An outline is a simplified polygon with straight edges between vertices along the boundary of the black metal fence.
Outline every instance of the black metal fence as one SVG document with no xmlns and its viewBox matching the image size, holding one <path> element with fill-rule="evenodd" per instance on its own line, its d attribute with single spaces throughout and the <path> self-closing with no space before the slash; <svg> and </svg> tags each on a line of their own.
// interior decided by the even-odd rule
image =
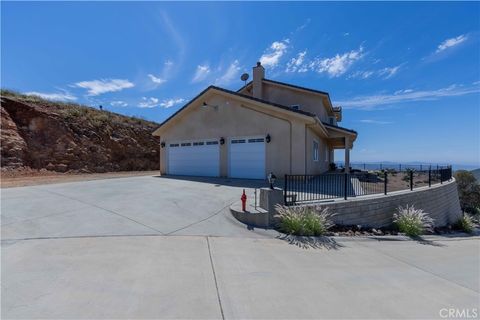
<svg viewBox="0 0 480 320">
<path fill-rule="evenodd" d="M 390 169 L 367 171 L 355 171 L 348 173 L 335 172 L 318 175 L 285 175 L 284 184 L 284 200 L 286 205 L 292 205 L 304 203 L 343 198 L 345 200 L 353 197 L 377 194 L 387 194 L 391 192 L 405 190 L 413 190 L 420 187 L 429 187 L 435 184 L 442 183 L 452 178 L 452 171 L 451 166 L 435 167 L 431 168 L 429 167 L 425 170 L 417 170 L 405 167 L 401 170 L 390 168 Z"/>
</svg>

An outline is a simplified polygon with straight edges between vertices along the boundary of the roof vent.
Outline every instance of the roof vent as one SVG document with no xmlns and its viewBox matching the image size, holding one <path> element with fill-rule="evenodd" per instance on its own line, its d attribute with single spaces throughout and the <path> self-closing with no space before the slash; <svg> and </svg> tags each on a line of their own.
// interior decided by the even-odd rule
<svg viewBox="0 0 480 320">
<path fill-rule="evenodd" d="M 291 108 L 294 110 L 299 110 L 300 109 L 300 105 L 294 104 L 296 105 L 291 105 Z"/>
</svg>

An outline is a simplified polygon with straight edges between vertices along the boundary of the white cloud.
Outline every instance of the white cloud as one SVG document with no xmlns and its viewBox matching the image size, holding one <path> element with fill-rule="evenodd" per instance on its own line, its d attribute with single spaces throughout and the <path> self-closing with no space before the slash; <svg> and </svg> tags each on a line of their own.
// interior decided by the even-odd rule
<svg viewBox="0 0 480 320">
<path fill-rule="evenodd" d="M 151 80 L 151 81 L 157 85 L 160 85 L 166 82 L 166 80 L 162 78 L 154 76 L 153 74 L 149 74 L 147 75 Z"/>
<path fill-rule="evenodd" d="M 400 69 L 403 65 L 403 64 L 393 67 L 387 67 L 377 70 L 359 70 L 352 73 L 348 76 L 348 79 L 367 79 L 373 76 L 382 77 L 386 79 L 390 78 L 397 74 Z"/>
<path fill-rule="evenodd" d="M 161 101 L 157 98 L 153 97 L 146 98 L 148 97 L 142 97 L 142 101 L 137 105 L 141 108 L 154 108 L 159 106 L 165 108 L 169 108 L 181 103 L 185 102 L 185 99 L 181 98 L 178 98 L 166 99 L 160 102 Z"/>
<path fill-rule="evenodd" d="M 394 76 L 399 70 L 402 66 L 404 64 L 399 65 L 394 67 L 386 67 L 378 71 L 378 72 L 380 76 L 384 76 L 385 79 L 388 79 Z"/>
<path fill-rule="evenodd" d="M 296 55 L 298 56 L 293 58 L 287 63 L 286 72 L 304 72 L 308 71 L 308 67 L 305 63 L 305 57 L 307 53 L 307 49 L 306 51 L 300 52 Z"/>
<path fill-rule="evenodd" d="M 222 85 L 226 85 L 230 83 L 234 80 L 238 78 L 238 74 L 241 69 L 239 65 L 239 61 L 235 59 L 235 61 L 231 63 L 225 72 L 221 77 L 216 79 L 215 84 L 219 85 L 224 84 Z"/>
<path fill-rule="evenodd" d="M 117 101 L 113 101 L 109 104 L 112 106 L 117 107 L 124 107 L 128 106 L 128 103 L 124 101 L 118 100 Z"/>
<path fill-rule="evenodd" d="M 461 35 L 456 37 L 448 39 L 447 39 L 440 44 L 437 48 L 436 53 L 439 53 L 449 48 L 456 46 L 465 41 L 469 38 L 468 37 L 467 35 Z"/>
<path fill-rule="evenodd" d="M 207 65 L 198 65 L 194 76 L 192 80 L 192 82 L 199 82 L 204 80 L 208 75 L 211 71 L 209 66 Z"/>
<path fill-rule="evenodd" d="M 378 124 L 382 125 L 387 124 L 392 124 L 393 122 L 386 121 L 382 121 L 370 119 L 364 119 L 359 121 L 362 123 L 373 124 Z"/>
<path fill-rule="evenodd" d="M 109 92 L 116 92 L 125 89 L 134 87 L 134 84 L 129 81 L 125 79 L 101 79 L 99 80 L 83 81 L 75 83 L 72 87 L 77 87 L 87 89 L 88 96 L 94 96 Z"/>
<path fill-rule="evenodd" d="M 181 98 L 177 98 L 175 99 L 169 99 L 163 100 L 160 104 L 160 106 L 165 108 L 169 108 L 182 103 L 185 102 L 185 99 Z"/>
<path fill-rule="evenodd" d="M 353 50 L 342 55 L 338 54 L 331 58 L 322 58 L 324 59 L 317 58 L 312 62 L 310 64 L 311 69 L 316 71 L 319 73 L 328 73 L 330 77 L 337 77 L 343 74 L 357 61 L 362 58 L 363 54 L 363 47 L 361 47 L 357 50 Z"/>
<path fill-rule="evenodd" d="M 357 71 L 348 76 L 348 79 L 360 78 L 361 79 L 367 79 L 374 75 L 375 73 L 375 71 L 370 71 L 366 70 L 368 71 Z"/>
<path fill-rule="evenodd" d="M 72 101 L 77 99 L 76 97 L 72 95 L 65 91 L 66 92 L 60 93 L 44 93 L 40 92 L 32 91 L 31 92 L 27 92 L 24 94 L 28 95 L 32 95 L 40 97 L 46 99 L 50 100 L 63 101 Z"/>
<path fill-rule="evenodd" d="M 158 106 L 159 104 L 159 99 L 154 97 L 146 98 L 148 97 L 142 97 L 142 102 L 141 102 L 137 105 L 141 108 L 153 108 Z"/>
<path fill-rule="evenodd" d="M 451 85 L 451 86 L 434 90 L 423 90 L 417 91 L 410 89 L 397 91 L 392 94 L 381 94 L 355 97 L 349 100 L 337 101 L 335 103 L 346 108 L 373 109 L 377 107 L 392 104 L 419 101 L 437 100 L 444 97 L 462 96 L 467 94 L 480 93 L 480 86 L 470 86 L 466 87 L 461 85 Z"/>
<path fill-rule="evenodd" d="M 273 68 L 277 66 L 281 58 L 285 53 L 288 47 L 289 41 L 289 39 L 285 39 L 285 40 L 273 42 L 260 58 L 260 61 L 263 66 L 267 68 Z"/>
</svg>

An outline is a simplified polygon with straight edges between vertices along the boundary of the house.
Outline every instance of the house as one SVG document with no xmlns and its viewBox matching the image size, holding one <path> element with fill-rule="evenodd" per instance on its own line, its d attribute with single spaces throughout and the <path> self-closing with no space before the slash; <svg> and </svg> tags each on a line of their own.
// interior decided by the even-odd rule
<svg viewBox="0 0 480 320">
<path fill-rule="evenodd" d="M 328 171 L 330 163 L 334 162 L 334 149 L 345 149 L 345 167 L 349 168 L 349 152 L 357 136 L 355 131 L 343 128 L 337 125 L 342 119 L 342 111 L 340 107 L 333 107 L 328 93 L 271 80 L 265 78 L 265 68 L 258 62 L 253 69 L 253 80 L 237 91 L 233 91 L 214 86 L 208 87 L 161 124 L 153 134 L 160 137 L 160 170 L 162 174 L 201 176 L 215 176 L 237 178 L 264 179 L 271 172 L 280 177 L 286 174 L 318 174 Z"/>
</svg>

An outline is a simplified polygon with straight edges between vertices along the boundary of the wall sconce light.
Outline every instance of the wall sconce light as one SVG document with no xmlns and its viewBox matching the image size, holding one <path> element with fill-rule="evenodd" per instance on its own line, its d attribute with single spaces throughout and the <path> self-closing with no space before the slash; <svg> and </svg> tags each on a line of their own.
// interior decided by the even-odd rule
<svg viewBox="0 0 480 320">
<path fill-rule="evenodd" d="M 160 145 L 162 149 L 163 148 L 164 148 L 166 144 L 164 144 L 166 143 L 162 141 Z"/>
<path fill-rule="evenodd" d="M 210 105 L 205 102 L 203 102 L 202 107 L 202 108 L 207 109 L 205 108 L 211 107 L 215 110 L 218 110 L 218 106 L 216 105 Z"/>
<path fill-rule="evenodd" d="M 267 134 L 266 138 L 265 138 L 267 143 L 270 143 L 271 142 L 271 138 L 270 134 Z"/>
<path fill-rule="evenodd" d="M 225 140 L 222 136 L 220 139 L 220 144 L 223 145 L 224 145 L 225 141 Z"/>
</svg>

